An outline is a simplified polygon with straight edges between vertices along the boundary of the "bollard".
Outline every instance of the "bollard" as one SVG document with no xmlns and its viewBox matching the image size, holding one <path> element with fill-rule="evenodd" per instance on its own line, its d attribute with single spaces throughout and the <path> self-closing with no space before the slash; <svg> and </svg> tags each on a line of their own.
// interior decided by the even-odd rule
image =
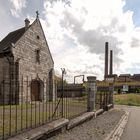
<svg viewBox="0 0 140 140">
<path fill-rule="evenodd" d="M 96 87 L 96 77 L 94 76 L 88 76 L 87 79 L 88 80 L 87 83 L 88 94 L 88 98 L 87 101 L 88 99 L 87 106 L 87 111 L 89 111 L 90 112 L 95 110 L 95 100 L 97 88 Z"/>
</svg>

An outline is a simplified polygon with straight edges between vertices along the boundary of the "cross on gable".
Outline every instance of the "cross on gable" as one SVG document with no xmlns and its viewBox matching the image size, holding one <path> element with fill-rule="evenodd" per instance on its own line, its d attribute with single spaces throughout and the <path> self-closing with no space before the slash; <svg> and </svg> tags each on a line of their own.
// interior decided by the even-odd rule
<svg viewBox="0 0 140 140">
<path fill-rule="evenodd" d="M 39 18 L 39 13 L 40 12 L 36 11 L 36 18 Z"/>
</svg>

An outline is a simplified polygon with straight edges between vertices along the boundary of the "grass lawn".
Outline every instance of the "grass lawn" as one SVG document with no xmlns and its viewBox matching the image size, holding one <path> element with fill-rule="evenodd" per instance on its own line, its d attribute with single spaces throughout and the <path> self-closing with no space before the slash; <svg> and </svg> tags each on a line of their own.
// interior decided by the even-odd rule
<svg viewBox="0 0 140 140">
<path fill-rule="evenodd" d="M 132 94 L 124 94 L 114 95 L 114 98 L 115 104 L 126 105 L 136 106 L 140 106 L 140 94 L 136 94 L 130 93 Z"/>
<path fill-rule="evenodd" d="M 16 133 L 16 131 L 20 131 L 20 130 L 36 126 L 37 125 L 48 122 L 54 119 L 60 118 L 61 117 L 62 107 L 62 101 L 61 101 L 56 110 L 56 112 L 55 113 L 55 109 L 59 100 L 58 100 L 55 102 L 42 103 L 38 104 L 39 103 L 33 104 L 31 106 L 31 104 L 13 105 L 5 105 L 4 108 L 1 104 L 0 109 L 0 140 L 2 135 L 8 135 L 11 133 Z M 83 112 L 85 112 L 87 108 L 87 100 L 78 98 L 73 98 L 69 99 L 64 98 L 63 103 L 64 104 L 63 109 L 64 113 L 64 117 L 69 118 L 71 118 L 80 114 Z"/>
</svg>

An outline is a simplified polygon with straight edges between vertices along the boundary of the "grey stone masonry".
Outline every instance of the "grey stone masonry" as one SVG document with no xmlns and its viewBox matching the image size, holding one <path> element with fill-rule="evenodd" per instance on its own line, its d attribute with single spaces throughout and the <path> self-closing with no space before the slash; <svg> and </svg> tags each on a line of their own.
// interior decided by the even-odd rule
<svg viewBox="0 0 140 140">
<path fill-rule="evenodd" d="M 97 90 L 96 85 L 96 77 L 92 76 L 88 76 L 87 78 L 88 82 L 87 80 L 88 85 L 87 83 L 88 93 L 88 99 L 87 110 L 90 111 L 94 111 L 95 109 L 95 105 L 96 91 Z"/>
<path fill-rule="evenodd" d="M 110 94 L 109 98 L 110 96 L 109 103 L 113 105 L 114 108 L 114 105 L 113 95 L 114 91 L 114 84 L 113 83 L 109 83 L 109 94 Z"/>
<path fill-rule="evenodd" d="M 48 45 L 40 23 L 39 19 L 36 19 L 29 28 L 28 28 L 24 34 L 17 43 L 16 43 L 14 48 L 12 49 L 14 56 L 15 61 L 18 60 L 19 60 L 19 78 L 23 75 L 26 79 L 26 76 L 32 77 L 32 79 L 40 78 L 43 82 L 43 78 L 46 78 L 48 81 L 44 84 L 46 84 L 45 86 L 44 97 L 46 94 L 47 93 L 49 100 L 52 100 L 54 96 L 50 95 L 53 94 L 54 94 L 53 84 L 52 80 L 54 79 L 53 77 L 53 73 L 54 63 L 52 59 Z M 40 54 L 39 59 L 40 59 L 38 63 L 37 61 L 36 51 L 38 50 Z M 24 93 L 23 94 L 27 91 L 25 90 L 27 89 L 23 90 Z M 51 72 L 51 78 L 50 75 L 49 75 Z M 31 93 L 31 91 L 28 92 Z M 43 98 L 46 99 L 46 97 Z M 30 90 L 29 88 L 28 90 Z"/>
<path fill-rule="evenodd" d="M 40 101 L 53 100 L 54 100 L 55 96 L 54 74 L 54 62 L 51 55 L 48 44 L 45 37 L 39 18 L 36 18 L 34 22 L 32 24 L 25 28 L 25 32 L 23 34 L 16 42 L 11 44 L 10 51 L 9 55 L 10 54 L 12 58 L 13 67 L 9 67 L 12 65 L 7 60 L 8 54 L 5 58 L 5 55 L 1 55 L 0 62 L 0 73 L 0 82 L 2 83 L 3 80 L 2 75 L 3 71 L 4 73 L 3 67 L 6 69 L 5 74 L 8 80 L 7 81 L 9 86 L 11 86 L 10 80 L 17 81 L 15 82 L 19 84 L 13 86 L 15 88 L 10 88 L 13 89 L 16 93 L 17 91 L 16 86 L 18 85 L 18 95 L 19 103 L 21 100 L 21 96 L 23 97 L 23 101 L 25 101 L 25 97 L 26 98 L 26 102 L 30 102 L 31 100 L 31 96 L 35 101 L 37 97 Z M 36 97 L 32 97 L 31 93 L 33 92 Z M 40 88 L 36 89 L 37 82 L 39 83 L 38 87 Z M 40 93 L 36 93 L 37 89 Z M 11 78 L 11 75 L 15 76 Z M 15 94 L 13 93 L 15 92 L 11 93 L 10 94 Z M 25 96 L 28 96 L 27 99 Z M 8 95 L 7 97 L 7 101 L 8 99 Z M 14 32 L 18 32 L 18 29 L 17 31 Z M 6 93 L 9 94 L 8 92 Z M 41 95 L 36 95 L 39 94 Z"/>
</svg>

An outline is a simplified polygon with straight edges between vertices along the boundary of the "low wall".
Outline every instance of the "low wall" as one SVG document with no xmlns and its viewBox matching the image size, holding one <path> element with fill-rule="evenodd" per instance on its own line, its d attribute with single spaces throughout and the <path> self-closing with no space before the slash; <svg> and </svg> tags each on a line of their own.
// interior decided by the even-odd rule
<svg viewBox="0 0 140 140">
<path fill-rule="evenodd" d="M 64 85 L 63 96 L 63 97 L 67 98 L 68 97 L 81 97 L 85 95 L 86 93 L 85 87 L 81 84 L 69 84 L 65 86 Z M 57 97 L 61 97 L 62 95 L 62 88 L 63 87 L 59 86 L 57 88 Z"/>
</svg>

